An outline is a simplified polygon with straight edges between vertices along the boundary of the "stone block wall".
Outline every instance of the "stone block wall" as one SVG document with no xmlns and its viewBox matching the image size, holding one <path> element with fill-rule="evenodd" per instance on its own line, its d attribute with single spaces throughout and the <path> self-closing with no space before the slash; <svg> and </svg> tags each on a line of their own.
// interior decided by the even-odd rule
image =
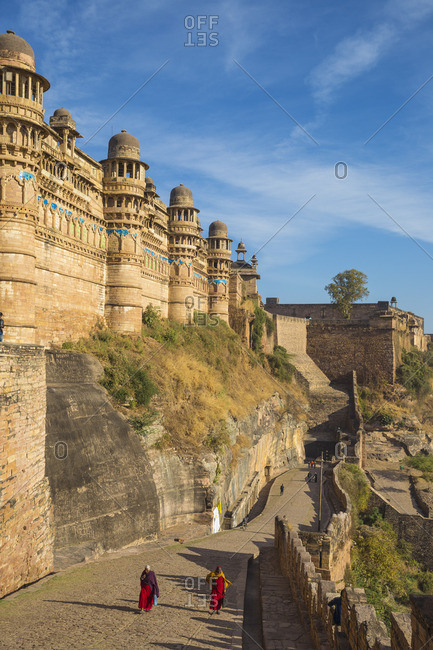
<svg viewBox="0 0 433 650">
<path fill-rule="evenodd" d="M 0 491 L 0 597 L 40 578 L 53 570 L 52 508 L 48 481 L 45 475 L 45 412 L 46 404 L 45 359 L 43 349 L 36 346 L 0 344 L 0 468 L 1 472 Z"/>
<path fill-rule="evenodd" d="M 95 250 L 90 253 L 90 248 L 63 237 L 52 237 L 51 242 L 46 232 L 45 238 L 36 240 L 36 279 L 38 287 L 36 294 L 36 343 L 47 346 L 51 343 L 59 343 L 69 340 L 74 340 L 87 335 L 97 319 L 104 317 L 105 292 L 105 252 Z"/>
<path fill-rule="evenodd" d="M 317 571 L 323 579 L 338 582 L 343 580 L 346 567 L 350 562 L 351 533 L 352 521 L 352 508 L 348 496 L 341 486 L 338 475 L 341 462 L 332 471 L 332 489 L 337 501 L 340 505 L 341 511 L 333 514 L 325 532 L 300 531 L 298 534 L 311 558 Z"/>
<path fill-rule="evenodd" d="M 318 650 L 325 645 L 333 650 L 348 648 L 352 650 L 433 650 L 433 596 L 417 596 L 411 597 L 412 610 L 410 628 L 407 616 L 394 615 L 391 638 L 389 637 L 384 623 L 378 619 L 374 607 L 367 603 L 364 589 L 346 587 L 341 593 L 341 627 L 337 627 L 334 623 L 329 603 L 340 594 L 334 581 L 324 579 L 318 574 L 309 554 L 306 550 L 296 531 L 290 531 L 284 521 L 276 516 L 275 523 L 275 547 L 277 548 L 282 574 L 288 577 L 292 597 L 300 610 L 306 611 L 310 633 Z"/>
<path fill-rule="evenodd" d="M 331 381 L 346 382 L 348 373 L 356 370 L 359 381 L 363 384 L 381 377 L 393 384 L 395 376 L 395 364 L 393 342 L 392 321 L 387 319 L 378 323 L 380 327 L 374 327 L 362 321 L 350 321 L 329 323 L 313 321 L 308 325 L 307 353 Z"/>
<path fill-rule="evenodd" d="M 412 515 L 400 513 L 377 492 L 371 487 L 370 505 L 378 507 L 381 514 L 385 520 L 390 522 L 393 526 L 398 535 L 398 539 L 403 539 L 411 544 L 415 558 L 430 570 L 433 570 L 433 555 L 431 551 L 433 535 L 433 519 L 424 517 L 421 515 Z"/>
<path fill-rule="evenodd" d="M 275 325 L 274 340 L 275 345 L 279 345 L 285 348 L 289 354 L 305 354 L 307 347 L 307 321 L 302 318 L 295 318 L 282 315 L 274 314 L 273 317 Z"/>
</svg>

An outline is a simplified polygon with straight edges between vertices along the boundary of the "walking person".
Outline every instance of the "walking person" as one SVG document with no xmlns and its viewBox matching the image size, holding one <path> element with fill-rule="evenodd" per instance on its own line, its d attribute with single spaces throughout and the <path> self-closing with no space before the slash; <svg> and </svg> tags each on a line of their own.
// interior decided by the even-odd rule
<svg viewBox="0 0 433 650">
<path fill-rule="evenodd" d="M 282 496 L 284 492 L 284 486 L 285 485 L 281 484 L 280 489 L 280 496 Z"/>
<path fill-rule="evenodd" d="M 5 325 L 3 318 L 3 315 L 0 311 L 0 344 L 3 340 L 3 332 Z"/>
<path fill-rule="evenodd" d="M 140 577 L 141 588 L 138 606 L 141 614 L 144 611 L 150 611 L 153 605 L 157 603 L 157 599 L 159 596 L 159 589 L 155 573 L 151 570 L 149 565 L 147 564 Z"/>
<path fill-rule="evenodd" d="M 224 599 L 226 590 L 232 583 L 226 579 L 222 570 L 221 566 L 217 566 L 215 570 L 211 572 L 206 576 L 206 580 L 211 587 L 210 609 L 212 614 L 215 610 L 218 616 L 219 615 Z"/>
</svg>

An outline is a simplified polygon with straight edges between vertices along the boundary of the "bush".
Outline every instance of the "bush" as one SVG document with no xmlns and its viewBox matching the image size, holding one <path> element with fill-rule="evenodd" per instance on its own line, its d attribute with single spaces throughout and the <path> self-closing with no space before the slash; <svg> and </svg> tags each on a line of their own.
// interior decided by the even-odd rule
<svg viewBox="0 0 433 650">
<path fill-rule="evenodd" d="M 290 362 L 290 356 L 284 347 L 277 345 L 271 355 L 267 355 L 267 359 L 272 373 L 280 381 L 285 381 L 290 382 L 295 371 L 295 367 Z"/>
<path fill-rule="evenodd" d="M 343 488 L 348 494 L 352 505 L 353 511 L 354 523 L 355 525 L 360 523 L 360 515 L 367 510 L 370 497 L 370 488 L 367 480 L 361 469 L 357 465 L 346 463 L 341 466 L 339 473 L 339 477 Z"/>
<path fill-rule="evenodd" d="M 433 481 L 433 455 L 418 454 L 413 457 L 406 459 L 406 464 L 410 467 L 420 470 L 423 474 L 423 478 L 428 481 Z"/>
<path fill-rule="evenodd" d="M 254 320 L 252 326 L 252 330 L 251 345 L 253 350 L 259 354 L 262 350 L 262 339 L 267 316 L 264 310 L 257 305 L 256 304 L 254 311 L 255 315 Z"/>
<path fill-rule="evenodd" d="M 422 398 L 432 392 L 432 387 L 431 383 L 433 375 L 432 360 L 432 352 L 423 352 L 415 348 L 409 351 L 402 350 L 402 363 L 397 370 L 397 380 L 411 393 L 418 398 Z"/>
<path fill-rule="evenodd" d="M 160 309 L 149 303 L 143 312 L 142 316 L 142 320 L 143 324 L 152 329 L 156 324 L 161 319 Z"/>
</svg>

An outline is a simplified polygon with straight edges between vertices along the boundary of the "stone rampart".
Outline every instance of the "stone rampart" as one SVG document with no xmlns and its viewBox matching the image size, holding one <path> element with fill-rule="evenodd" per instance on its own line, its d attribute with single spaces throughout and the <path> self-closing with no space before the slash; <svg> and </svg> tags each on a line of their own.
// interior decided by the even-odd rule
<svg viewBox="0 0 433 650">
<path fill-rule="evenodd" d="M 288 577 L 292 597 L 298 605 L 298 609 L 306 614 L 309 631 L 317 649 L 327 647 L 337 650 L 345 648 L 352 650 L 422 650 L 433 650 L 433 596 L 417 596 L 411 597 L 412 612 L 410 629 L 407 616 L 394 615 L 391 639 L 384 624 L 378 619 L 374 607 L 368 604 L 364 589 L 346 587 L 341 593 L 341 626 L 334 625 L 333 616 L 329 604 L 340 595 L 335 582 L 324 578 L 316 572 L 316 568 L 296 531 L 290 531 L 284 521 L 277 517 L 275 521 L 275 546 L 278 552 L 282 574 Z"/>
<path fill-rule="evenodd" d="M 390 522 L 393 526 L 398 538 L 410 543 L 415 558 L 430 570 L 433 570 L 433 555 L 431 551 L 433 536 L 433 519 L 424 517 L 421 515 L 414 515 L 401 513 L 392 505 L 385 500 L 385 498 L 371 486 L 370 506 L 376 506 L 385 520 Z"/>
<path fill-rule="evenodd" d="M 352 508 L 348 496 L 341 486 L 339 479 L 339 470 L 342 463 L 338 463 L 331 473 L 333 499 L 334 507 L 339 507 L 341 511 L 333 514 L 324 532 L 299 531 L 298 534 L 310 556 L 316 570 L 324 579 L 339 582 L 343 580 L 345 570 L 350 561 L 351 534 L 352 524 Z"/>
<path fill-rule="evenodd" d="M 45 414 L 46 396 L 44 351 L 41 347 L 0 344 L 0 466 L 1 470 L 0 493 L 0 528 L 1 532 L 0 555 L 0 597 L 36 580 L 49 573 L 53 567 L 52 509 L 48 480 L 45 476 Z"/>
</svg>

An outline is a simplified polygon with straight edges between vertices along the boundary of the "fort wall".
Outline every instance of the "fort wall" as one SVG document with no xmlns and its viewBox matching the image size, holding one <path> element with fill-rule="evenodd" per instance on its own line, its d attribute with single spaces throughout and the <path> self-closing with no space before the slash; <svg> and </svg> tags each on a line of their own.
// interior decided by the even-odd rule
<svg viewBox="0 0 433 650">
<path fill-rule="evenodd" d="M 392 321 L 377 321 L 376 326 L 360 321 L 351 321 L 345 322 L 332 322 L 313 321 L 308 324 L 307 345 L 307 353 L 331 381 L 346 382 L 348 374 L 356 370 L 359 381 L 363 384 L 381 377 L 393 384 L 395 378 L 396 360 L 393 342 Z"/>
<path fill-rule="evenodd" d="M 307 324 L 305 319 L 276 314 L 268 314 L 273 318 L 275 325 L 274 344 L 279 345 L 285 348 L 289 354 L 305 354 L 307 345 Z"/>
<path fill-rule="evenodd" d="M 311 634 L 316 648 L 327 647 L 337 650 L 343 648 L 357 650 L 433 650 L 433 596 L 411 596 L 411 614 L 399 613 L 392 615 L 392 629 L 390 638 L 384 623 L 378 619 L 373 605 L 368 604 L 364 589 L 347 587 L 341 593 L 341 628 L 335 625 L 329 604 L 340 594 L 335 581 L 325 579 L 318 573 L 310 555 L 303 544 L 297 532 L 289 530 L 288 524 L 276 516 L 275 523 L 275 544 L 278 554 L 282 575 L 287 577 L 292 598 L 296 604 L 300 619 Z M 266 639 L 267 627 L 264 620 L 264 635 L 265 647 L 269 647 Z"/>
<path fill-rule="evenodd" d="M 0 383 L 2 390 L 0 397 L 0 429 L 1 433 L 0 448 L 0 527 L 2 534 L 0 549 L 0 597 L 48 574 L 53 568 L 52 506 L 48 481 L 45 475 L 45 411 L 46 403 L 45 356 L 42 348 L 35 346 L 19 346 L 0 344 Z"/>
<path fill-rule="evenodd" d="M 307 353 L 331 381 L 345 383 L 349 372 L 356 370 L 360 383 L 381 378 L 394 384 L 396 369 L 401 363 L 403 350 L 410 350 L 412 345 L 425 352 L 431 336 L 424 334 L 424 319 L 414 314 L 390 305 L 386 300 L 375 303 L 361 303 L 353 305 L 350 319 L 345 319 L 333 304 L 280 304 L 278 298 L 267 298 L 265 310 L 277 317 L 283 316 L 304 319 L 307 323 Z"/>
</svg>

